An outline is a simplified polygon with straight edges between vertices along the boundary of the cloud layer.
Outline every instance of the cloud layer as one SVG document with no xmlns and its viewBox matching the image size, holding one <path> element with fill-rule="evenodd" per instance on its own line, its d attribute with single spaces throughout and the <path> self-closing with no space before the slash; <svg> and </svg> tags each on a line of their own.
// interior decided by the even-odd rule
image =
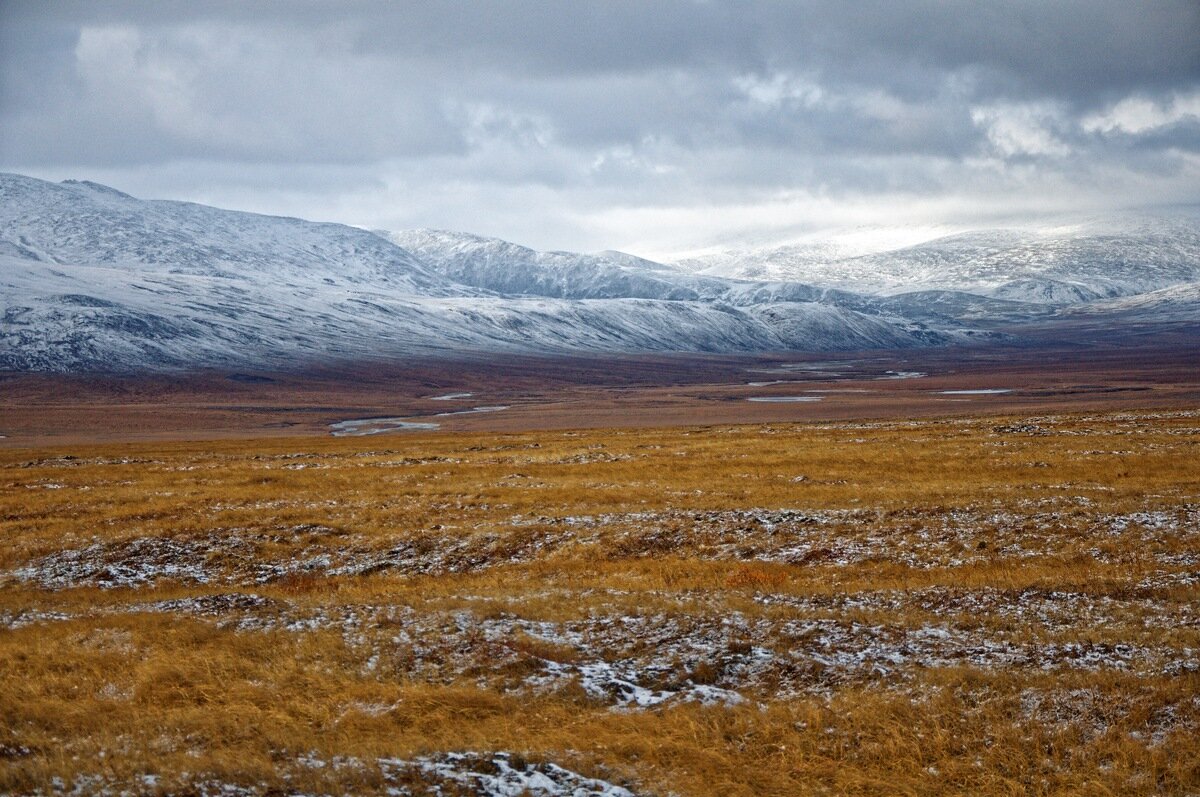
<svg viewBox="0 0 1200 797">
<path fill-rule="evenodd" d="M 0 168 L 49 177 L 89 177 L 144 196 L 160 196 L 381 227 L 439 226 L 493 234 L 537 245 L 585 249 L 614 246 L 655 254 L 713 245 L 765 242 L 835 225 L 972 224 L 1060 211 L 1200 201 L 1200 6 L 1190 0 L 1144 4 L 1121 2 L 749 2 L 395 3 L 391 2 L 189 3 L 17 2 L 0 4 Z"/>
</svg>

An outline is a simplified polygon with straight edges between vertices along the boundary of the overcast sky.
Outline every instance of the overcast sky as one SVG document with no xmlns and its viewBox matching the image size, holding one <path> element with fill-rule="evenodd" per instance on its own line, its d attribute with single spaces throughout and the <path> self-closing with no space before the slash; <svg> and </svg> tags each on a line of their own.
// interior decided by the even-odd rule
<svg viewBox="0 0 1200 797">
<path fill-rule="evenodd" d="M 1057 212 L 1200 201 L 1200 1 L 1171 1 L 801 2 L 418 2 L 57 2 L 0 0 L 0 169 L 53 179 L 90 178 L 144 197 L 185 199 L 228 207 L 394 229 L 430 226 L 496 235 L 543 248 L 620 248 L 656 257 L 705 247 L 772 243 L 816 230 L 859 225 L 974 225 Z"/>
</svg>

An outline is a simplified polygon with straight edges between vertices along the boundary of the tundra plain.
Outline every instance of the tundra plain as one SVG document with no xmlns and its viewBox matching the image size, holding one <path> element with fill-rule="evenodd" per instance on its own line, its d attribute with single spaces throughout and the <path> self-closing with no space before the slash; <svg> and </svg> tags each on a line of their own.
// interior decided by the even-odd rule
<svg viewBox="0 0 1200 797">
<path fill-rule="evenodd" d="M 874 382 L 924 391 L 920 412 L 864 420 L 807 417 L 829 403 L 711 402 L 752 414 L 736 423 L 607 423 L 608 428 L 448 429 L 359 437 L 303 436 L 95 443 L 58 436 L 0 452 L 0 792 L 22 794 L 519 794 L 697 795 L 828 794 L 1195 794 L 1200 785 L 1200 421 L 1183 360 L 1157 407 L 1112 406 L 1130 393 L 1100 395 L 1110 405 L 1013 410 L 1014 393 L 941 394 L 940 390 L 1007 390 L 1002 381 L 926 378 Z M 470 423 L 501 423 L 505 412 L 454 416 Z"/>
</svg>

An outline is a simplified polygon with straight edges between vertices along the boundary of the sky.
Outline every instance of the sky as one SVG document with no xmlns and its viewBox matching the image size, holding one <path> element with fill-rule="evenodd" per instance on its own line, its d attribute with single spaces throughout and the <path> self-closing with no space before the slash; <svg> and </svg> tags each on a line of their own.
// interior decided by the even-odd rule
<svg viewBox="0 0 1200 797">
<path fill-rule="evenodd" d="M 238 209 L 388 229 L 431 227 L 497 236 L 536 247 L 587 250 L 614 248 L 663 258 L 710 249 L 770 245 L 829 230 L 958 228 L 1034 220 L 1054 214 L 1200 202 L 1200 1 L 1077 0 L 704 2 L 699 0 L 519 2 L 238 1 L 0 0 L 0 169 L 51 179 L 92 179 L 142 197 L 180 199 Z"/>
</svg>

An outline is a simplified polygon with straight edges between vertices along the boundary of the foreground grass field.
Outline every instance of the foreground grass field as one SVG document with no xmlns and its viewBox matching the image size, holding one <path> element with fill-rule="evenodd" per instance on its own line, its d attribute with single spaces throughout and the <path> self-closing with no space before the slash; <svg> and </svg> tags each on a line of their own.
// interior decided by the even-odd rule
<svg viewBox="0 0 1200 797">
<path fill-rule="evenodd" d="M 798 794 L 1195 794 L 1200 779 L 1200 412 L 1146 411 L 1071 416 L 470 435 L 433 435 L 113 446 L 0 453 L 0 793 L 283 793 L 717 795 Z"/>
</svg>

